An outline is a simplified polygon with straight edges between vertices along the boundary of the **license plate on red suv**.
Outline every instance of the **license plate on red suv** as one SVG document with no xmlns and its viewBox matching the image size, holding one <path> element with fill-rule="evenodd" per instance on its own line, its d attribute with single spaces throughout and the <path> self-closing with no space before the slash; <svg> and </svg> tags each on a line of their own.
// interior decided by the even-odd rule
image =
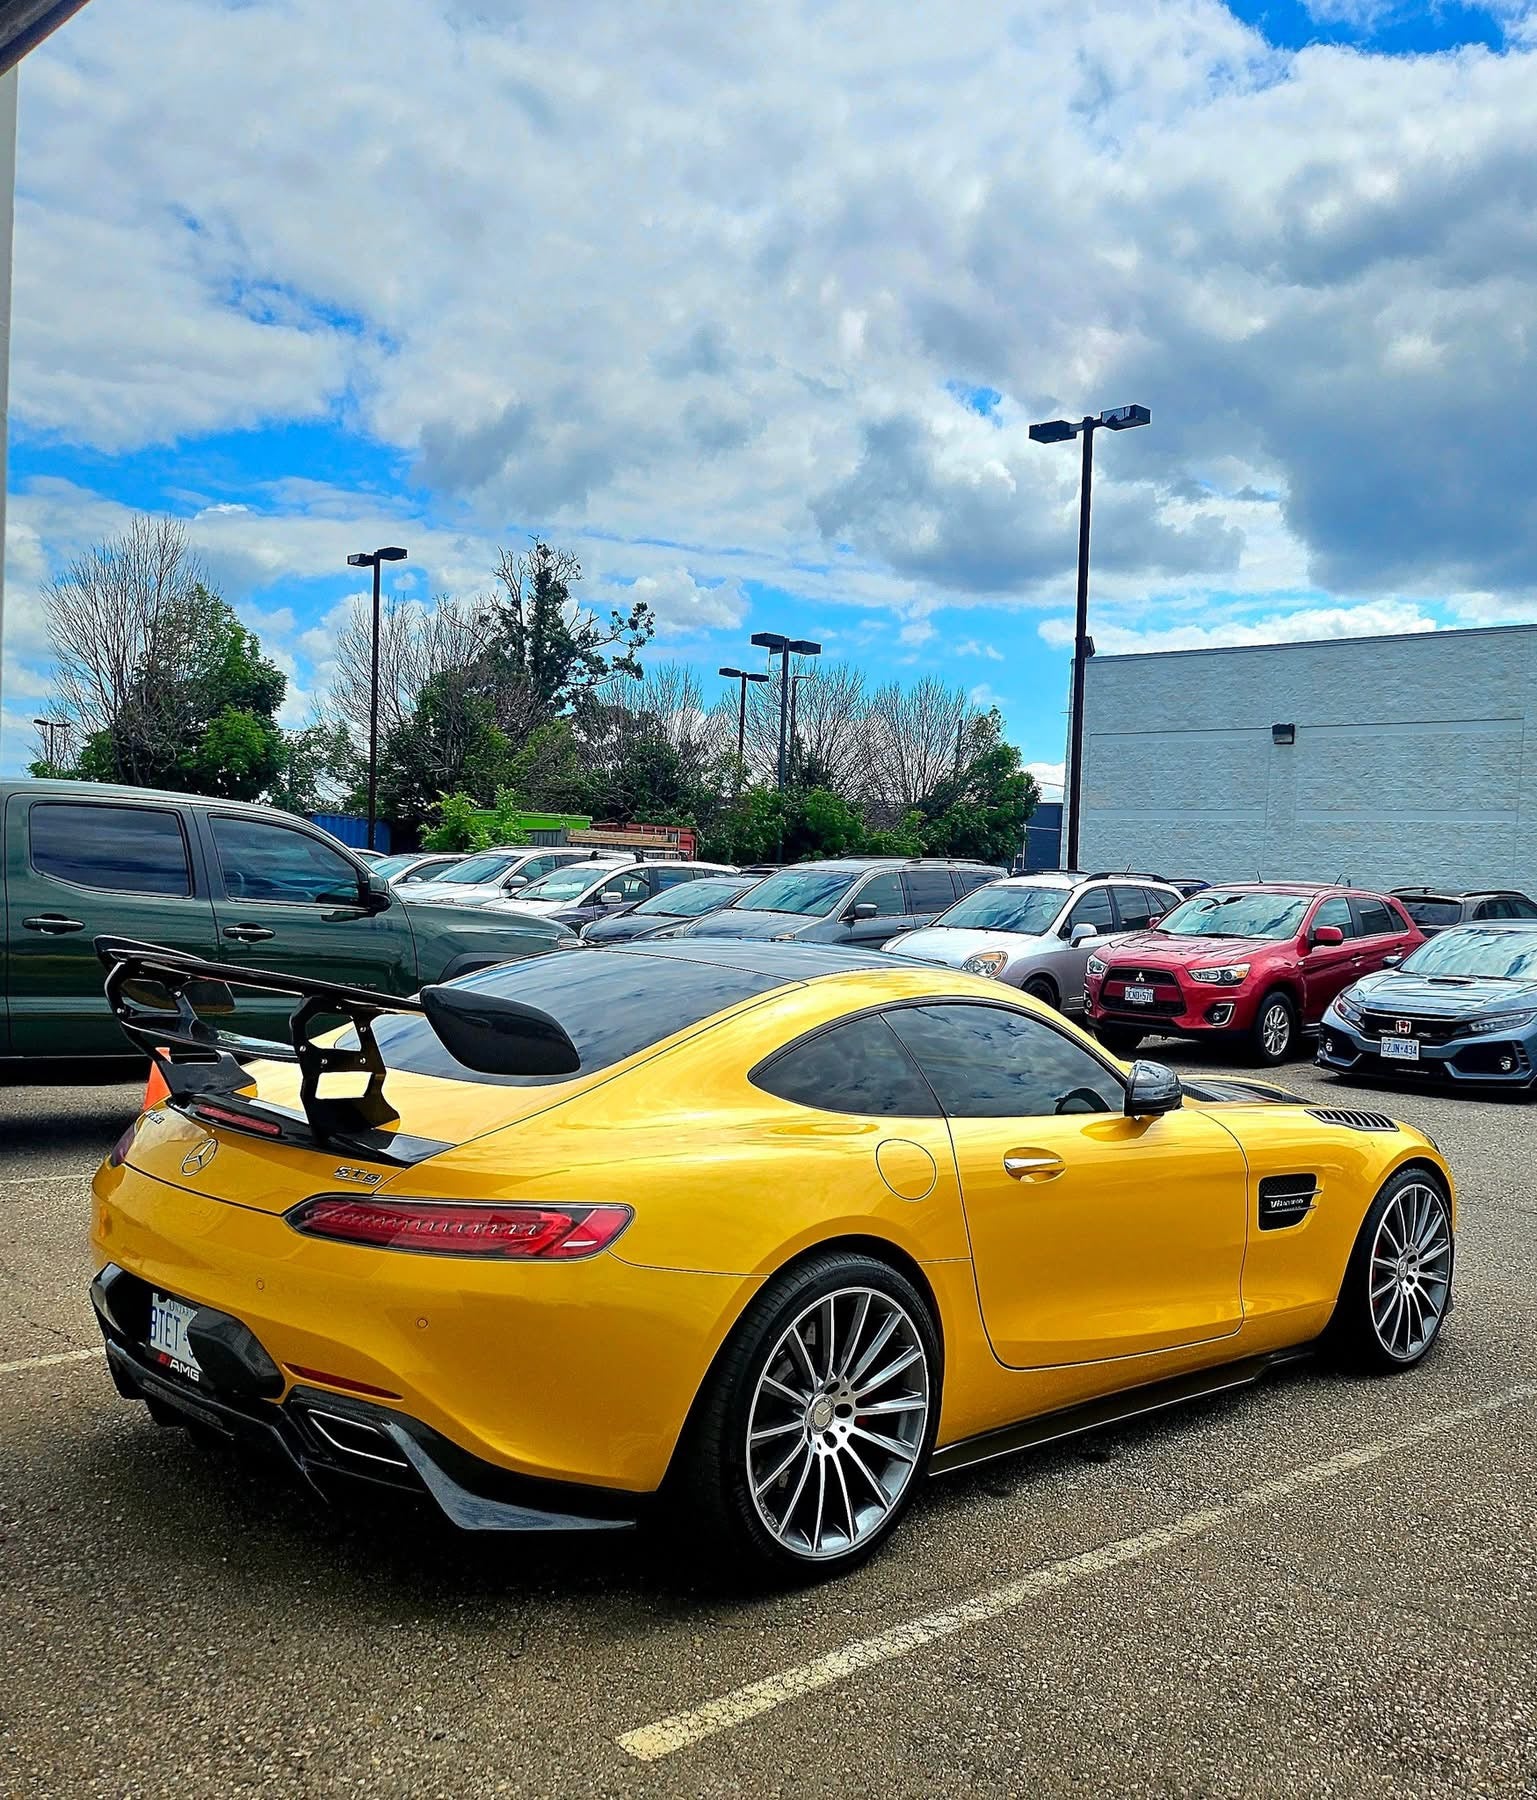
<svg viewBox="0 0 1537 1800">
<path fill-rule="evenodd" d="M 1154 988 L 1146 986 L 1127 986 L 1124 991 L 1124 998 L 1128 1003 L 1138 1005 L 1150 1005 L 1154 1003 L 1156 997 Z"/>
</svg>

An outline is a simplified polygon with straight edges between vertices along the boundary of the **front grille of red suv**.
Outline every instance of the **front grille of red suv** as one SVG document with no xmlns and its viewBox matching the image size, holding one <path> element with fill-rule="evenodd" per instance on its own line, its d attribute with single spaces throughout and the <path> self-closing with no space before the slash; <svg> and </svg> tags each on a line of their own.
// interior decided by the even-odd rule
<svg viewBox="0 0 1537 1800">
<path fill-rule="evenodd" d="M 1101 1003 L 1140 1015 L 1153 1014 L 1177 1015 L 1185 1011 L 1185 1001 L 1176 976 L 1169 971 L 1139 969 L 1132 965 L 1109 967 L 1101 991 Z M 1126 985 L 1152 987 L 1156 997 L 1150 1005 L 1131 1005 L 1124 1000 L 1123 991 Z M 1119 991 L 1111 993 L 1112 983 Z"/>
</svg>

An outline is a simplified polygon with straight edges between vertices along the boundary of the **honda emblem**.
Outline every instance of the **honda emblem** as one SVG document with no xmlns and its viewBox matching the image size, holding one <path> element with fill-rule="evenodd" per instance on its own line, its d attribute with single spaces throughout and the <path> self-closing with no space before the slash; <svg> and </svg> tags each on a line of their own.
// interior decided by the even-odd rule
<svg viewBox="0 0 1537 1800">
<path fill-rule="evenodd" d="M 1413 1034 L 1413 1021 L 1401 1018 L 1395 1021 L 1395 1028 L 1398 1035 L 1408 1036 Z"/>
</svg>

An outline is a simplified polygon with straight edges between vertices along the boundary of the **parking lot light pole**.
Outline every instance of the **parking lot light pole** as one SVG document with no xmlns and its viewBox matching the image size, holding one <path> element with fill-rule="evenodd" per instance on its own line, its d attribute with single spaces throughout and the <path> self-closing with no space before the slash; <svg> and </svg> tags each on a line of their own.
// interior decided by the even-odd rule
<svg viewBox="0 0 1537 1800">
<path fill-rule="evenodd" d="M 50 778 L 56 774 L 60 765 L 60 758 L 58 754 L 56 734 L 67 738 L 68 724 L 66 720 L 37 717 L 32 720 L 44 737 L 47 768 Z"/>
<path fill-rule="evenodd" d="M 376 848 L 378 742 L 379 670 L 381 620 L 381 563 L 406 559 L 407 551 L 402 547 L 386 546 L 369 553 L 348 554 L 347 563 L 353 567 L 372 567 L 372 612 L 367 827 L 367 848 L 371 851 Z"/>
<path fill-rule="evenodd" d="M 767 674 L 747 671 L 731 667 L 721 667 L 717 672 L 723 677 L 739 681 L 740 685 L 737 748 L 737 762 L 736 787 L 739 792 L 742 784 L 745 759 L 745 726 L 747 683 L 767 683 L 770 678 Z"/>
<path fill-rule="evenodd" d="M 786 785 L 786 752 L 790 679 L 789 660 L 791 655 L 815 656 L 821 654 L 821 644 L 807 640 L 792 640 L 780 633 L 760 632 L 752 635 L 750 643 L 780 657 L 779 731 L 777 765 L 777 786 L 782 791 Z"/>
<path fill-rule="evenodd" d="M 1040 443 L 1061 443 L 1081 434 L 1082 446 L 1075 629 L 1070 734 L 1066 797 L 1068 811 L 1065 868 L 1078 868 L 1082 786 L 1083 723 L 1086 662 L 1093 651 L 1087 628 L 1088 585 L 1094 434 L 1100 427 L 1118 431 L 1149 424 L 1151 414 L 1145 406 L 1131 405 L 1106 410 L 1097 417 L 1087 415 L 1077 422 L 1061 419 L 1030 425 L 1029 438 Z"/>
</svg>

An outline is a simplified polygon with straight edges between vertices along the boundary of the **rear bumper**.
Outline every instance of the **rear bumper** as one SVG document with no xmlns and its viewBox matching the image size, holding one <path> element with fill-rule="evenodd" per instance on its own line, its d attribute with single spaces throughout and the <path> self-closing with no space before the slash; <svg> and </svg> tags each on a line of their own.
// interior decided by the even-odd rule
<svg viewBox="0 0 1537 1800">
<path fill-rule="evenodd" d="M 1537 1059 L 1533 1043 L 1524 1039 L 1456 1038 L 1441 1044 L 1421 1043 L 1415 1060 L 1384 1057 L 1377 1037 L 1364 1035 L 1331 1008 L 1321 1024 L 1316 1059 L 1318 1066 L 1340 1072 L 1394 1078 L 1442 1080 L 1464 1086 L 1512 1090 L 1531 1086 L 1537 1079 Z"/>
<path fill-rule="evenodd" d="M 211 1313 L 202 1326 L 231 1344 L 230 1359 L 219 1364 L 220 1386 L 194 1385 L 156 1365 L 126 1324 L 144 1284 L 111 1263 L 92 1282 L 91 1295 L 114 1383 L 122 1397 L 145 1402 L 158 1422 L 200 1429 L 266 1456 L 312 1494 L 328 1499 L 337 1485 L 382 1487 L 434 1503 L 445 1518 L 461 1529 L 497 1531 L 627 1530 L 637 1523 L 636 1496 L 571 1487 L 517 1475 L 474 1457 L 417 1419 L 363 1399 L 295 1385 L 279 1403 L 258 1391 L 282 1378 L 253 1336 L 229 1315 Z"/>
</svg>

